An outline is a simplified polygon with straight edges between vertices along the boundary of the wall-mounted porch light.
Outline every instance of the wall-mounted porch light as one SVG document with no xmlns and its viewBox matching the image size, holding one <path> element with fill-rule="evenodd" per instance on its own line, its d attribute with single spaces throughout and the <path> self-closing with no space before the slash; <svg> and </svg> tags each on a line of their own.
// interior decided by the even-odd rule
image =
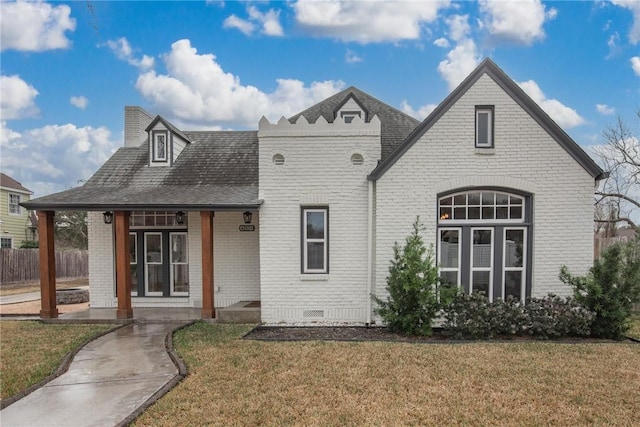
<svg viewBox="0 0 640 427">
<path fill-rule="evenodd" d="M 113 218 L 113 213 L 109 211 L 105 211 L 107 212 L 103 212 L 103 217 L 105 225 L 106 224 L 112 224 Z"/>
<path fill-rule="evenodd" d="M 252 212 L 248 211 L 245 211 L 243 214 L 244 223 L 247 224 L 251 224 L 252 218 Z"/>
<path fill-rule="evenodd" d="M 185 212 L 181 211 L 177 211 L 179 212 L 176 212 L 176 223 L 180 225 L 183 225 L 185 222 Z"/>
</svg>

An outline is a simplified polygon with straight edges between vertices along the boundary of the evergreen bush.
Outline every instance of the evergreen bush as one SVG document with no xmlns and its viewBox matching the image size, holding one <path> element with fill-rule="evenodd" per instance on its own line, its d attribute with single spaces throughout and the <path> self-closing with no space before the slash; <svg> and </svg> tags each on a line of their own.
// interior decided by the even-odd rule
<svg viewBox="0 0 640 427">
<path fill-rule="evenodd" d="M 595 313 L 591 326 L 592 335 L 596 337 L 617 339 L 621 339 L 629 328 L 634 305 L 640 302 L 640 238 L 636 239 L 628 244 L 619 244 L 613 245 L 604 251 L 586 276 L 572 276 L 565 265 L 561 268 L 560 279 L 573 287 L 575 299 L 587 309 Z"/>
<path fill-rule="evenodd" d="M 389 271 L 386 289 L 388 293 L 387 299 L 383 300 L 375 296 L 371 296 L 378 306 L 375 311 L 384 321 L 390 330 L 410 335 L 419 335 L 430 336 L 432 332 L 432 322 L 440 308 L 437 296 L 437 288 L 439 281 L 438 271 L 434 261 L 433 248 L 427 249 L 420 234 L 423 228 L 418 216 L 413 225 L 413 232 L 406 238 L 405 245 L 401 248 L 396 241 L 393 249 L 394 255 Z"/>
</svg>

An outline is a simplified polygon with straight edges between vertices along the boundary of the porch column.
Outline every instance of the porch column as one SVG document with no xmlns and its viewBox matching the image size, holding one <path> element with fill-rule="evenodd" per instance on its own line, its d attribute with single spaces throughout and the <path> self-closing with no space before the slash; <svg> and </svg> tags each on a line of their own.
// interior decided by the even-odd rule
<svg viewBox="0 0 640 427">
<path fill-rule="evenodd" d="M 213 241 L 213 222 L 214 212 L 210 211 L 201 211 L 201 229 L 202 251 L 202 318 L 215 318 L 214 289 L 214 269 L 213 252 L 214 248 Z"/>
<path fill-rule="evenodd" d="M 55 211 L 38 211 L 37 213 L 39 232 L 39 250 L 41 302 L 40 318 L 58 318 L 58 311 L 56 305 L 56 275 L 55 256 L 54 233 L 54 227 L 53 223 Z"/>
<path fill-rule="evenodd" d="M 115 229 L 115 253 L 116 275 L 116 285 L 118 306 L 117 311 L 117 319 L 123 319 L 132 318 L 133 314 L 131 302 L 131 284 L 130 261 L 129 232 L 129 212 L 123 211 L 114 211 Z"/>
</svg>

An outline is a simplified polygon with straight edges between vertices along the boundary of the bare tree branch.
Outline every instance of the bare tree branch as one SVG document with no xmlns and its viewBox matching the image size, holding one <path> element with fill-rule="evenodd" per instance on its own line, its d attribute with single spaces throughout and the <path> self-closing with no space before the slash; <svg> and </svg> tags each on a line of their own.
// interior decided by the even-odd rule
<svg viewBox="0 0 640 427">
<path fill-rule="evenodd" d="M 608 193 L 604 192 L 596 191 L 595 195 L 599 195 L 604 198 L 609 197 L 618 198 L 626 201 L 633 204 L 634 205 L 639 208 L 640 208 L 640 201 L 635 200 L 632 198 L 624 194 L 618 193 Z"/>
</svg>

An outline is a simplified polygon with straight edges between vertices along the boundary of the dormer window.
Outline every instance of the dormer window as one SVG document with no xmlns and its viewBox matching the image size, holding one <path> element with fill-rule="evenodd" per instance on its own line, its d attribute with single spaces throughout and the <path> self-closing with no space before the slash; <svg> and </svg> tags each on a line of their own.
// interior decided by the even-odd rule
<svg viewBox="0 0 640 427">
<path fill-rule="evenodd" d="M 155 162 L 167 162 L 168 158 L 168 136 L 166 132 L 154 132 L 153 145 L 153 155 L 152 160 Z"/>
<path fill-rule="evenodd" d="M 361 116 L 362 112 L 360 111 L 341 111 L 340 113 L 340 117 L 345 121 L 343 122 L 348 124 L 352 122 L 356 116 L 360 118 L 362 118 Z"/>
</svg>

